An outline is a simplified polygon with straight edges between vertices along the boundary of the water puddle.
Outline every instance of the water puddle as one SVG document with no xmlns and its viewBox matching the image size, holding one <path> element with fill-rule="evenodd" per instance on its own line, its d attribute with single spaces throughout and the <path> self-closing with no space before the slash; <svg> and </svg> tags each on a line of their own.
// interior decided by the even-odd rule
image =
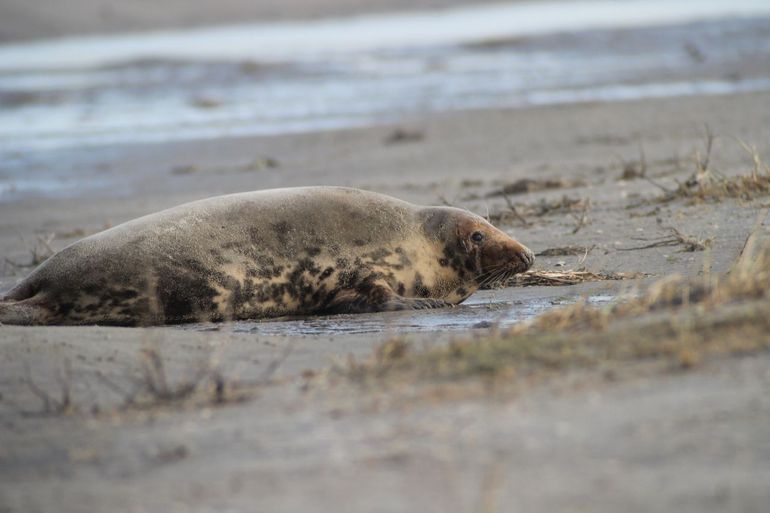
<svg viewBox="0 0 770 513">
<path fill-rule="evenodd" d="M 202 324 L 188 325 L 182 328 L 198 331 L 221 330 L 237 333 L 250 333 L 264 335 L 296 336 L 377 333 L 389 333 L 398 334 L 418 332 L 461 331 L 497 326 L 503 328 L 531 319 L 552 308 L 576 302 L 581 296 L 566 296 L 538 297 L 523 299 L 501 299 L 488 292 L 480 292 L 466 302 L 454 308 L 421 311 L 389 312 L 370 314 L 321 316 L 303 318 L 257 321 L 245 321 L 223 324 Z M 607 294 L 596 294 L 585 297 L 588 304 L 598 306 L 611 302 L 615 297 Z"/>
</svg>

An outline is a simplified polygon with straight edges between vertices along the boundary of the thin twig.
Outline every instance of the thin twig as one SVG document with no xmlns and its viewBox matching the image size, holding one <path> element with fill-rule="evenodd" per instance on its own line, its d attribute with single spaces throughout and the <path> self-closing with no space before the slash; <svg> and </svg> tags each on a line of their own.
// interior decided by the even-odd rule
<svg viewBox="0 0 770 513">
<path fill-rule="evenodd" d="M 586 199 L 584 203 L 579 217 L 578 217 L 571 213 L 570 215 L 572 216 L 576 223 L 576 225 L 572 232 L 573 235 L 576 234 L 587 224 L 588 220 L 587 212 L 590 207 L 590 199 Z"/>
<path fill-rule="evenodd" d="M 517 219 L 525 226 L 530 226 L 531 224 L 524 216 L 519 213 L 514 203 L 510 199 L 508 195 L 504 193 L 503 197 L 510 211 L 514 216 Z"/>
</svg>

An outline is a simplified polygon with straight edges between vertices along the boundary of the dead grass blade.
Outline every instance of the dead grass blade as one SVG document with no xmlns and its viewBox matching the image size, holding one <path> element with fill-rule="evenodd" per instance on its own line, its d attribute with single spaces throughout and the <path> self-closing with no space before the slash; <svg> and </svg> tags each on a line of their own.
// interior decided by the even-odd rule
<svg viewBox="0 0 770 513">
<path fill-rule="evenodd" d="M 536 256 L 541 257 L 564 256 L 570 256 L 587 255 L 595 246 L 588 247 L 568 245 L 559 247 L 549 248 L 536 253 Z"/>
<path fill-rule="evenodd" d="M 701 239 L 691 236 L 685 234 L 673 227 L 669 227 L 672 236 L 659 238 L 645 245 L 627 248 L 618 248 L 618 251 L 627 251 L 647 249 L 668 246 L 676 246 L 680 245 L 684 246 L 682 252 L 689 252 L 702 251 L 710 247 L 713 243 L 713 238 Z M 639 240 L 646 240 L 644 239 L 636 239 Z"/>
<path fill-rule="evenodd" d="M 559 178 L 557 179 L 536 179 L 524 178 L 505 185 L 501 188 L 488 193 L 485 197 L 489 198 L 499 196 L 503 196 L 521 194 L 546 190 L 582 187 L 586 185 L 584 180 Z"/>
<path fill-rule="evenodd" d="M 637 279 L 646 276 L 642 273 L 596 272 L 577 270 L 551 271 L 535 270 L 531 270 L 526 272 L 515 275 L 508 280 L 506 286 L 516 286 L 520 287 L 537 286 L 550 286 L 573 285 L 585 282 L 597 281 Z"/>
</svg>

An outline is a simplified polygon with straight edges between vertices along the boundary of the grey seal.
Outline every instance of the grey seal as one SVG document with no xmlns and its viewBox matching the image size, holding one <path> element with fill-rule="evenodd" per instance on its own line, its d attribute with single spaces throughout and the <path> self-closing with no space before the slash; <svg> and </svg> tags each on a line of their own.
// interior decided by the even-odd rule
<svg viewBox="0 0 770 513">
<path fill-rule="evenodd" d="M 76 242 L 46 260 L 0 300 L 0 322 L 9 324 L 114 325 L 132 326 L 267 318 L 279 316 L 366 312 L 444 307 L 461 303 L 482 285 L 494 285 L 532 266 L 533 252 L 477 215 L 458 208 L 419 206 L 381 194 L 343 187 L 301 187 L 258 191 L 215 197 L 189 203 L 124 223 Z"/>
</svg>

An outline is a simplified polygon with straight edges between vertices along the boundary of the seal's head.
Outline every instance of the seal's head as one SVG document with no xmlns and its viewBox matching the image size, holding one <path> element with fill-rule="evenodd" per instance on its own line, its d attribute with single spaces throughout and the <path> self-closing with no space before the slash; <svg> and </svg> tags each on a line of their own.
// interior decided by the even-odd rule
<svg viewBox="0 0 770 513">
<path fill-rule="evenodd" d="M 464 210 L 450 207 L 434 207 L 426 210 L 426 221 L 423 226 L 426 233 L 440 239 L 444 245 L 441 265 L 451 265 L 458 273 L 472 279 L 481 287 L 492 288 L 503 283 L 513 275 L 528 270 L 534 262 L 534 255 L 531 250 L 507 234 L 496 228 L 483 218 Z"/>
</svg>

